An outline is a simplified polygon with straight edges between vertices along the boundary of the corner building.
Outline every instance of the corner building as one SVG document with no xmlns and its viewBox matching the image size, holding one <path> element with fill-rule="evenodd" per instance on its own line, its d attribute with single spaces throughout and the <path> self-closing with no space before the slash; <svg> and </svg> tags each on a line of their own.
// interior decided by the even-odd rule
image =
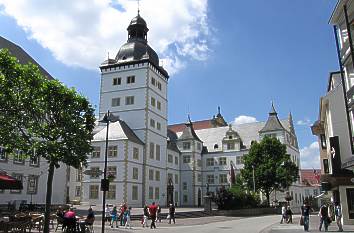
<svg viewBox="0 0 354 233">
<path fill-rule="evenodd" d="M 168 73 L 159 64 L 159 59 L 155 51 L 149 46 L 147 41 L 148 29 L 145 21 L 139 14 L 130 21 L 128 28 L 128 40 L 120 49 L 115 59 L 108 59 L 100 65 L 101 77 L 99 114 L 100 120 L 108 110 L 115 115 L 119 117 L 119 121 L 110 124 L 109 133 L 108 162 L 107 173 L 112 178 L 107 196 L 107 203 L 116 204 L 125 202 L 134 207 L 140 207 L 147 203 L 156 202 L 164 206 L 172 202 L 180 206 L 203 206 L 203 197 L 206 193 L 207 184 L 212 192 L 222 186 L 228 186 L 228 173 L 230 169 L 230 163 L 235 164 L 236 175 L 242 167 L 242 156 L 247 153 L 252 140 L 259 140 L 265 135 L 269 134 L 280 139 L 287 147 L 293 161 L 299 165 L 299 151 L 291 117 L 280 122 L 273 106 L 267 122 L 260 122 L 236 126 L 228 126 L 219 111 L 212 119 L 193 123 L 190 119 L 184 124 L 167 126 L 167 111 L 168 103 L 167 99 Z M 100 181 L 102 177 L 94 174 L 84 176 L 83 182 L 79 183 L 72 182 L 70 187 L 71 193 L 70 199 L 97 205 L 102 204 L 102 193 L 100 189 Z M 93 142 L 94 152 L 89 156 L 88 170 L 104 170 L 104 163 L 106 126 L 98 124 L 95 129 Z M 302 196 L 300 182 L 291 189 L 299 204 Z M 279 192 L 273 199 L 282 200 Z"/>
</svg>

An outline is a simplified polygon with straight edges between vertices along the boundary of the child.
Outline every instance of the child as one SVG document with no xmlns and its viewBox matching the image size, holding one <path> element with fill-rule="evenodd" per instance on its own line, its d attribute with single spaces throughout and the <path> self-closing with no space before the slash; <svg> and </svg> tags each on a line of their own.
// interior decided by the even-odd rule
<svg viewBox="0 0 354 233">
<path fill-rule="evenodd" d="M 111 228 L 113 228 L 114 221 L 116 224 L 116 228 L 118 228 L 118 213 L 117 208 L 115 205 L 111 213 Z"/>
<path fill-rule="evenodd" d="M 131 211 L 132 207 L 130 207 L 124 212 L 125 224 L 125 228 L 127 228 L 129 226 L 130 229 L 132 229 L 130 222 Z"/>
</svg>

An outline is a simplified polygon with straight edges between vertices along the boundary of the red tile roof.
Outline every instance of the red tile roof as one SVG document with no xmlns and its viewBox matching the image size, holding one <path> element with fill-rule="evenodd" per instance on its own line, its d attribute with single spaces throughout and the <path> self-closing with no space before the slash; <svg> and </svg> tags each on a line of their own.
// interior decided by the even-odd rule
<svg viewBox="0 0 354 233">
<path fill-rule="evenodd" d="M 196 130 L 211 128 L 213 128 L 212 120 L 203 120 L 199 121 L 192 122 L 193 124 L 193 129 Z M 185 123 L 180 123 L 182 124 L 176 124 L 170 125 L 169 124 L 168 129 L 176 133 L 178 132 L 182 132 L 186 126 Z"/>
<path fill-rule="evenodd" d="M 300 172 L 301 174 L 302 184 L 310 186 L 316 186 L 320 185 L 320 181 L 321 170 L 319 169 L 301 169 Z"/>
</svg>

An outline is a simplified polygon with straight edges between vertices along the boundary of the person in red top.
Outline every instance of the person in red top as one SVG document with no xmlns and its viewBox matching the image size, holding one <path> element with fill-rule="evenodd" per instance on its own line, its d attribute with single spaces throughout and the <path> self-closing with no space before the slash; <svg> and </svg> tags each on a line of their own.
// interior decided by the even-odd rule
<svg viewBox="0 0 354 233">
<path fill-rule="evenodd" d="M 76 215 L 73 208 L 70 208 L 69 211 L 68 211 L 64 214 L 64 218 L 71 219 L 75 218 Z"/>
<path fill-rule="evenodd" d="M 126 203 L 124 203 L 121 205 L 120 212 L 120 217 L 119 215 L 120 221 L 120 225 L 123 226 L 125 225 L 124 213 L 127 209 L 127 207 Z"/>
<path fill-rule="evenodd" d="M 152 230 L 153 226 L 156 230 L 156 223 L 155 225 L 157 210 L 157 205 L 156 207 L 155 202 L 153 202 L 152 205 L 149 206 L 149 212 L 151 220 L 151 225 L 150 227 Z"/>
</svg>

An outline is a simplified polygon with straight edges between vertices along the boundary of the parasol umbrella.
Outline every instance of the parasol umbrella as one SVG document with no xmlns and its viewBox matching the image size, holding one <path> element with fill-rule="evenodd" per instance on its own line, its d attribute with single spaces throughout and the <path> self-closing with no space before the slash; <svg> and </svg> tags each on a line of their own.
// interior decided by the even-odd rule
<svg viewBox="0 0 354 233">
<path fill-rule="evenodd" d="M 13 177 L 3 173 L 0 173 L 0 190 L 3 189 L 13 189 L 22 190 L 23 188 L 22 182 Z"/>
</svg>

